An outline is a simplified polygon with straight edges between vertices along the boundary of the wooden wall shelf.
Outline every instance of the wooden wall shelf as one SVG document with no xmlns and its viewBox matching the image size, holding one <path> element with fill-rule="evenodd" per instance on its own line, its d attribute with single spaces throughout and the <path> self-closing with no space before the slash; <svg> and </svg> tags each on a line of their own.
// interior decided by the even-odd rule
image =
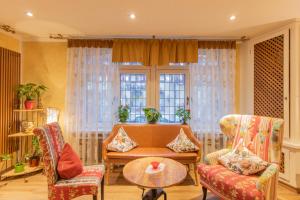
<svg viewBox="0 0 300 200">
<path fill-rule="evenodd" d="M 43 109 L 14 109 L 13 112 L 42 112 L 45 110 Z"/>
<path fill-rule="evenodd" d="M 35 172 L 37 172 L 43 169 L 43 165 L 42 164 L 36 167 L 30 167 L 29 165 L 25 165 L 25 170 L 23 172 L 15 173 L 14 169 L 12 169 L 5 173 L 1 175 L 1 180 L 4 180 L 6 178 L 19 176 L 29 174 Z"/>
<path fill-rule="evenodd" d="M 9 134 L 8 136 L 9 138 L 16 137 L 25 137 L 32 136 L 35 134 L 32 132 L 27 133 L 23 132 L 19 132 L 17 133 Z"/>
</svg>

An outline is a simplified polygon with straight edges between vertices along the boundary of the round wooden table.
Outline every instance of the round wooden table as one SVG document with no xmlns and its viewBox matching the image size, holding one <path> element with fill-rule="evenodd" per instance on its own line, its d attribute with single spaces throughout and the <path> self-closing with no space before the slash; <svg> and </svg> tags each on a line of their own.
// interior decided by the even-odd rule
<svg viewBox="0 0 300 200">
<path fill-rule="evenodd" d="M 147 157 L 145 158 L 137 159 L 130 162 L 126 164 L 123 170 L 123 174 L 126 180 L 144 189 L 146 188 L 151 189 L 141 198 L 144 200 L 157 200 L 160 196 L 164 195 L 164 199 L 167 200 L 167 195 L 163 188 L 169 187 L 178 184 L 184 180 L 187 175 L 187 168 L 182 164 L 174 160 L 166 158 L 156 157 Z M 163 170 L 159 172 L 155 173 L 146 173 L 146 170 L 152 161 L 156 161 L 164 164 L 165 166 Z"/>
</svg>

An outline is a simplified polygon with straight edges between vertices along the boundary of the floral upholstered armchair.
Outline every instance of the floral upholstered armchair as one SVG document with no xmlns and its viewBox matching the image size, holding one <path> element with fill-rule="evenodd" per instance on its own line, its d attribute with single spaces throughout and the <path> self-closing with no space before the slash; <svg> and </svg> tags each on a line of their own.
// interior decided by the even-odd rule
<svg viewBox="0 0 300 200">
<path fill-rule="evenodd" d="M 227 115 L 220 120 L 220 126 L 222 131 L 227 137 L 227 144 L 228 148 L 211 153 L 206 156 L 206 164 L 200 164 L 198 167 L 198 172 L 200 175 L 200 183 L 202 184 L 203 194 L 203 199 L 206 199 L 207 188 L 222 199 L 238 199 L 245 200 L 270 199 L 274 200 L 277 199 L 277 188 L 279 169 L 283 132 L 283 125 L 284 123 L 282 119 L 257 116 L 247 115 Z M 249 176 L 241 175 L 231 171 L 218 163 L 218 158 L 227 153 L 239 143 L 240 139 L 243 139 L 247 148 L 262 159 L 270 163 L 268 167 L 261 173 Z"/>
<path fill-rule="evenodd" d="M 68 179 L 60 179 L 58 173 L 56 169 L 59 158 L 64 145 L 65 144 L 60 127 L 57 122 L 45 125 L 44 127 L 34 129 L 34 134 L 39 138 L 39 142 L 43 153 L 44 169 L 47 176 L 48 188 L 48 200 L 70 200 L 76 197 L 83 195 L 92 195 L 94 200 L 97 200 L 97 196 L 100 184 L 101 186 L 101 200 L 105 199 L 104 198 L 104 182 L 103 178 L 104 172 L 104 166 L 100 165 L 90 166 L 85 166 L 82 173 L 74 178 Z"/>
</svg>

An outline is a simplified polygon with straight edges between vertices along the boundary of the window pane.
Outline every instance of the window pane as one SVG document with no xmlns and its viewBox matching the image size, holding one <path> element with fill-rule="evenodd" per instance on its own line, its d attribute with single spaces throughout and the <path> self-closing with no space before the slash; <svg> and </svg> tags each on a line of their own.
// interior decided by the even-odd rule
<svg viewBox="0 0 300 200">
<path fill-rule="evenodd" d="M 160 121 L 164 123 L 177 123 L 179 122 L 179 118 L 175 116 L 176 111 L 180 108 L 184 108 L 185 106 L 185 74 L 160 74 L 160 111 L 162 115 L 162 117 Z"/>
<path fill-rule="evenodd" d="M 121 104 L 123 105 L 127 104 L 130 108 L 130 113 L 129 117 L 128 122 L 145 122 L 145 119 L 143 109 L 146 105 L 146 75 L 144 74 L 135 74 L 122 73 L 124 74 L 120 74 L 120 83 L 121 81 L 120 94 Z"/>
</svg>

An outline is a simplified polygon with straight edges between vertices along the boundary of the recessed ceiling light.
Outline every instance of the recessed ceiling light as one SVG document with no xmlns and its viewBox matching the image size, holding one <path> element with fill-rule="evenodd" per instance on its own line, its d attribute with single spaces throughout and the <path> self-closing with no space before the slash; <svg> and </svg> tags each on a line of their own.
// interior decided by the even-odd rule
<svg viewBox="0 0 300 200">
<path fill-rule="evenodd" d="M 136 17 L 137 16 L 133 13 L 129 15 L 130 19 L 135 19 Z"/>
<path fill-rule="evenodd" d="M 237 18 L 236 17 L 235 15 L 231 15 L 229 19 L 232 21 L 233 21 Z"/>
<path fill-rule="evenodd" d="M 30 17 L 33 17 L 33 13 L 29 11 L 25 13 L 27 14 L 26 15 Z"/>
</svg>

